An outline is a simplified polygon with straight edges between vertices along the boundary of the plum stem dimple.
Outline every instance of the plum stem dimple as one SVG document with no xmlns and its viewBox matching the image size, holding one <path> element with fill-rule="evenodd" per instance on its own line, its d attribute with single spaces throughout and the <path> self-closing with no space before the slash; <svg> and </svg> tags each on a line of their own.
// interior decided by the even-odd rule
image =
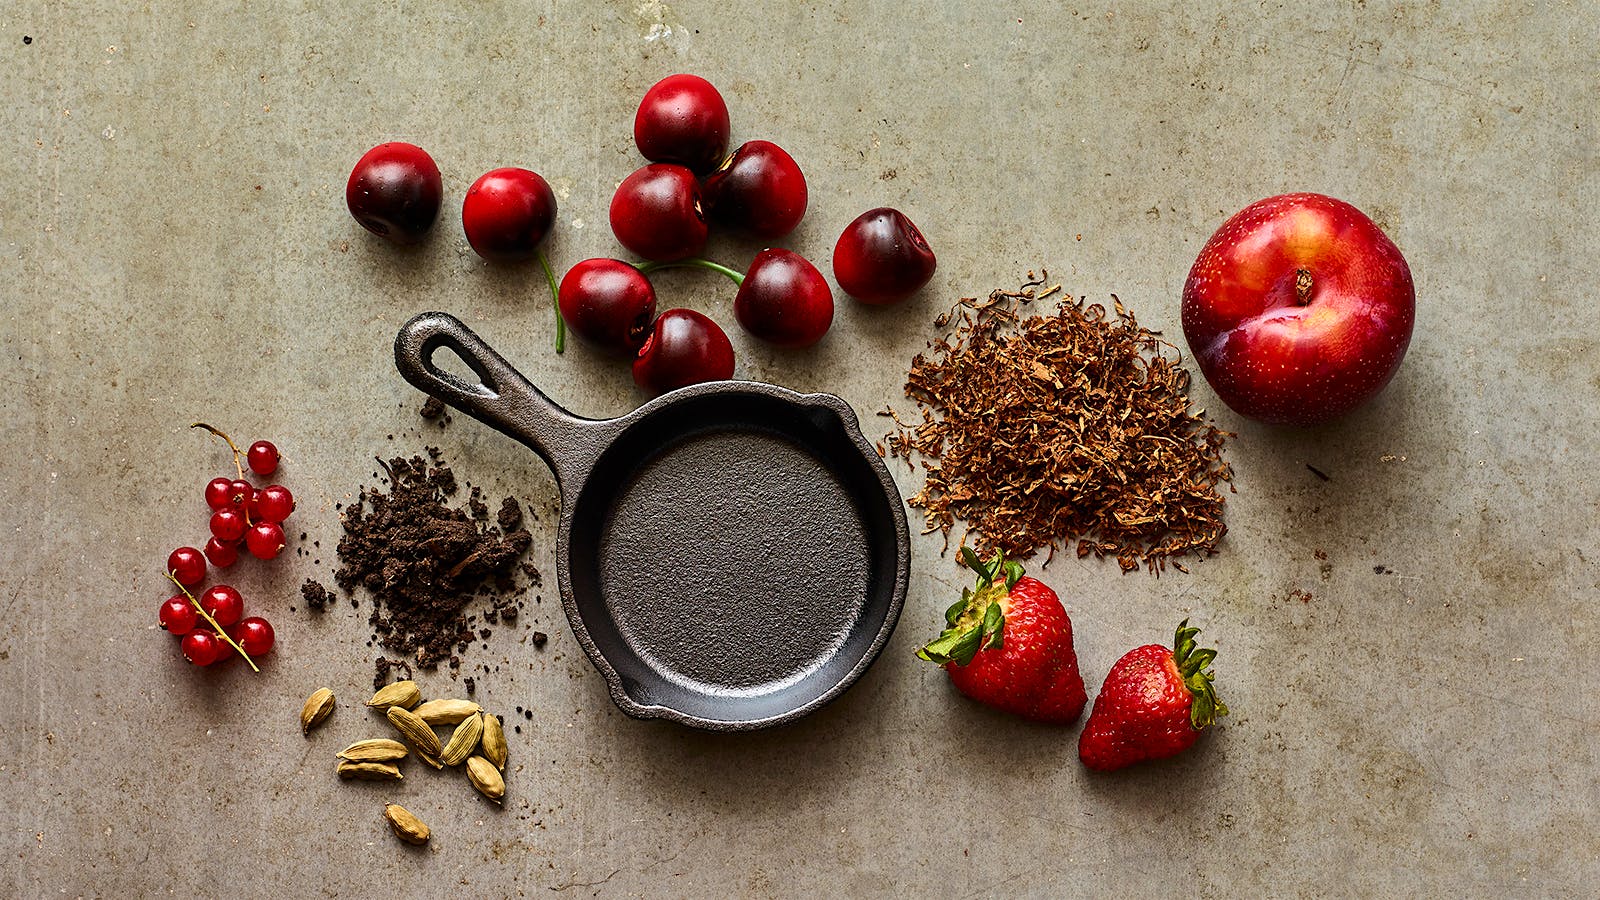
<svg viewBox="0 0 1600 900">
<path fill-rule="evenodd" d="M 1296 273 L 1295 288 L 1295 297 L 1297 305 L 1304 306 L 1309 305 L 1313 283 L 1313 278 L 1309 269 L 1299 268 Z"/>
<path fill-rule="evenodd" d="M 667 261 L 652 261 L 632 264 L 644 275 L 656 270 L 668 268 L 697 267 L 707 269 L 726 275 L 737 285 L 742 286 L 746 275 L 731 268 L 700 257 L 692 257 L 687 259 Z"/>
<path fill-rule="evenodd" d="M 564 353 L 565 331 L 565 323 L 560 310 L 559 295 L 558 288 L 553 271 L 545 254 L 540 250 L 536 254 L 546 276 L 551 294 L 556 323 L 555 340 L 555 349 L 558 354 Z"/>
</svg>

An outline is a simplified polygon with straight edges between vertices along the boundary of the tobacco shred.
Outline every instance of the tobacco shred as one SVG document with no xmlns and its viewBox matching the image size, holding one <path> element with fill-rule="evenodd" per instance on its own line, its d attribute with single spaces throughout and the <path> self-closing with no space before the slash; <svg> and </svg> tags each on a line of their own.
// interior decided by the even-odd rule
<svg viewBox="0 0 1600 900">
<path fill-rule="evenodd" d="M 1187 401 L 1190 376 L 1176 347 L 1142 326 L 1113 294 L 1114 315 L 1082 298 L 1060 300 L 1054 315 L 1019 316 L 1025 305 L 1059 293 L 1060 284 L 1041 290 L 1048 276 L 1030 274 L 1018 291 L 995 290 L 985 299 L 965 298 L 933 323 L 946 333 L 913 359 L 904 389 L 922 414 L 920 424 L 908 423 L 888 409 L 898 427 L 886 437 L 889 456 L 921 457 L 927 481 L 907 503 L 924 511 L 924 534 L 941 531 L 948 551 L 951 529 L 959 518 L 965 526 L 960 543 L 1024 560 L 1048 546 L 1047 564 L 1059 547 L 1075 545 L 1077 556 L 1115 557 L 1124 573 L 1144 566 L 1157 576 L 1174 557 L 1212 555 L 1226 531 L 1219 483 L 1232 481 L 1232 469 L 1221 457 L 1227 436 Z"/>
</svg>

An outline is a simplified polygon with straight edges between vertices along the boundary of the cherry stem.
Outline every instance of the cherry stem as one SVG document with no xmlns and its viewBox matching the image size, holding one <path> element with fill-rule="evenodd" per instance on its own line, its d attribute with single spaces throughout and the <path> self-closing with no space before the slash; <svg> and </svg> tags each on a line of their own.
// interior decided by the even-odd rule
<svg viewBox="0 0 1600 900">
<path fill-rule="evenodd" d="M 742 285 L 745 278 L 744 274 L 734 269 L 703 258 L 693 257 L 685 259 L 670 261 L 653 261 L 633 264 L 643 275 L 659 269 L 698 267 L 721 273 L 729 278 L 737 285 Z"/>
<path fill-rule="evenodd" d="M 552 298 L 552 304 L 556 320 L 555 349 L 558 354 L 564 353 L 565 333 L 565 323 L 560 311 L 557 283 L 551 266 L 542 250 L 536 254 L 546 276 Z"/>
<path fill-rule="evenodd" d="M 182 592 L 196 612 L 201 616 L 215 629 L 216 635 L 243 656 L 254 672 L 260 673 L 259 669 L 250 656 L 238 643 L 233 640 L 213 617 L 208 613 L 187 588 L 175 577 L 175 571 L 167 571 L 167 576 Z"/>
<path fill-rule="evenodd" d="M 232 451 L 237 472 L 240 480 L 244 480 L 243 467 L 240 462 L 243 453 L 226 433 L 208 424 L 201 422 L 191 423 L 191 428 L 202 428 L 225 441 Z"/>
<path fill-rule="evenodd" d="M 1311 291 L 1313 286 L 1313 278 L 1309 269 L 1301 268 L 1296 271 L 1295 291 L 1297 305 L 1304 306 L 1309 304 Z"/>
</svg>

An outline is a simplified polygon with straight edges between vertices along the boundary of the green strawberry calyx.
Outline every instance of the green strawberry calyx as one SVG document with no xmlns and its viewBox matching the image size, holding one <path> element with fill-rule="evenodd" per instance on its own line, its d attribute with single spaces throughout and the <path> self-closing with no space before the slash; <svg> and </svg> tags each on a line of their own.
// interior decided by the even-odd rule
<svg viewBox="0 0 1600 900">
<path fill-rule="evenodd" d="M 961 599 L 948 608 L 945 614 L 947 627 L 939 636 L 917 651 L 918 658 L 942 665 L 952 663 L 961 666 L 967 666 L 980 650 L 1003 647 L 1005 607 L 1011 589 L 1023 575 L 1023 568 L 1017 562 L 1005 559 L 999 550 L 986 563 L 969 547 L 961 547 L 959 554 L 961 563 L 978 574 L 975 588 L 964 588 Z"/>
<path fill-rule="evenodd" d="M 1213 684 L 1213 673 L 1207 670 L 1217 654 L 1216 650 L 1208 648 L 1198 649 L 1195 639 L 1201 629 L 1189 626 L 1187 618 L 1178 625 L 1175 633 L 1173 659 L 1182 678 L 1192 697 L 1190 712 L 1191 725 L 1197 732 L 1213 724 L 1216 718 L 1228 714 L 1228 709 L 1216 696 Z"/>
</svg>

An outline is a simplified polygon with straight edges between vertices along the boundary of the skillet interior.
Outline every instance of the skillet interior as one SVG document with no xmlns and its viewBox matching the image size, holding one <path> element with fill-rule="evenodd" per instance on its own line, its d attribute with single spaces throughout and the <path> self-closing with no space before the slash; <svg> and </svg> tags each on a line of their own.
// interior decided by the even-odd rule
<svg viewBox="0 0 1600 900">
<path fill-rule="evenodd" d="M 888 499 L 877 471 L 835 408 L 766 394 L 716 393 L 683 399 L 630 424 L 596 462 L 571 510 L 568 566 L 572 597 L 596 650 L 617 674 L 623 692 L 642 709 L 663 708 L 711 722 L 746 728 L 813 704 L 852 676 L 896 614 L 898 498 Z"/>
</svg>

